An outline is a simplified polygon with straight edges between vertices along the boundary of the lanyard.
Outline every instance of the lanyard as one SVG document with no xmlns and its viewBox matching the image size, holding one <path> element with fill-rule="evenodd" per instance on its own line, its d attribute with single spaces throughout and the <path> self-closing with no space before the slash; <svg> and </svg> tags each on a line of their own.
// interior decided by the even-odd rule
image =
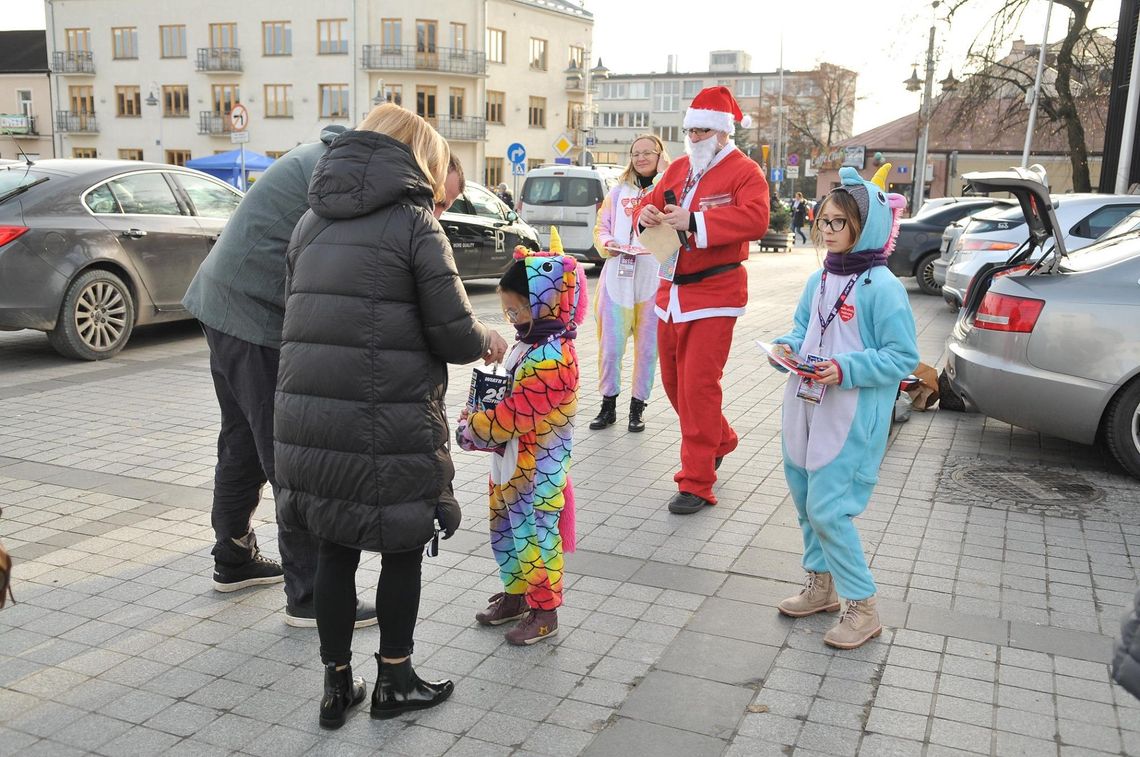
<svg viewBox="0 0 1140 757">
<path fill-rule="evenodd" d="M 860 274 L 855 274 L 850 279 L 832 307 L 829 314 L 825 319 L 822 314 L 817 310 L 817 316 L 820 326 L 820 337 L 819 344 L 822 349 L 824 334 L 844 304 Z M 820 293 L 820 299 L 822 300 L 828 272 L 824 271 L 821 276 Z"/>
<path fill-rule="evenodd" d="M 694 175 L 691 166 L 687 174 L 682 193 L 679 199 L 679 203 L 683 206 L 689 193 L 701 179 L 706 169 Z"/>
<path fill-rule="evenodd" d="M 629 216 L 631 221 L 627 245 L 632 246 L 636 235 L 636 225 L 632 221 L 632 215 Z M 648 189 L 639 187 L 636 201 L 629 207 L 636 208 L 647 193 Z"/>
</svg>

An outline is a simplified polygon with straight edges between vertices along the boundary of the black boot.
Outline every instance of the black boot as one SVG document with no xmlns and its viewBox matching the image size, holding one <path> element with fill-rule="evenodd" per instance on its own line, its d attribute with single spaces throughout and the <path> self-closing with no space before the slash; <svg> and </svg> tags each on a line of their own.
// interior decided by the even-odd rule
<svg viewBox="0 0 1140 757">
<path fill-rule="evenodd" d="M 366 686 L 363 677 L 353 677 L 350 665 L 338 671 L 336 663 L 329 663 L 325 665 L 324 695 L 320 705 L 320 727 L 328 729 L 337 729 L 344 725 L 348 709 L 362 702 L 366 693 Z"/>
<path fill-rule="evenodd" d="M 600 412 L 594 420 L 590 423 L 589 428 L 593 430 L 597 430 L 602 429 L 614 424 L 616 421 L 616 403 L 617 395 L 612 396 L 604 396 Z"/>
<path fill-rule="evenodd" d="M 430 682 L 420 679 L 412 668 L 410 657 L 399 663 L 385 663 L 377 653 L 378 673 L 377 683 L 372 696 L 371 713 L 372 718 L 385 719 L 390 718 L 405 712 L 433 707 L 445 701 L 454 690 L 454 684 L 449 680 Z"/>
<path fill-rule="evenodd" d="M 636 398 L 632 398 L 630 403 L 628 429 L 631 432 L 640 432 L 644 430 L 645 426 L 642 418 L 644 409 L 647 406 L 645 402 Z"/>
</svg>

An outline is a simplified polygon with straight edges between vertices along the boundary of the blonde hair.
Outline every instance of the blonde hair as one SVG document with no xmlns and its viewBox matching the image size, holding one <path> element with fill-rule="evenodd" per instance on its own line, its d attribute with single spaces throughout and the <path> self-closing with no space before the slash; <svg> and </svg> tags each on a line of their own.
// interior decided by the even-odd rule
<svg viewBox="0 0 1140 757">
<path fill-rule="evenodd" d="M 384 103 L 373 108 L 358 126 L 357 130 L 366 130 L 386 135 L 408 146 L 416 163 L 432 187 L 435 203 L 445 201 L 445 183 L 451 156 L 449 145 L 428 122 L 414 113 L 392 103 Z"/>
<path fill-rule="evenodd" d="M 634 167 L 632 155 L 633 147 L 637 142 L 643 139 L 647 139 L 653 141 L 657 150 L 667 163 L 670 159 L 663 142 L 656 134 L 640 134 L 632 140 L 630 150 L 631 156 L 627 166 L 619 177 L 619 183 L 628 183 L 632 185 L 636 185 L 636 181 L 637 173 Z"/>
<path fill-rule="evenodd" d="M 838 209 L 846 216 L 847 226 L 853 231 L 852 246 L 843 252 L 849 252 L 857 244 L 862 231 L 862 224 L 859 208 L 851 194 L 845 191 L 839 190 L 830 193 L 819 206 L 810 234 L 812 240 L 816 247 L 822 249 L 824 245 L 820 223 L 820 219 L 828 205 L 834 203 Z"/>
</svg>

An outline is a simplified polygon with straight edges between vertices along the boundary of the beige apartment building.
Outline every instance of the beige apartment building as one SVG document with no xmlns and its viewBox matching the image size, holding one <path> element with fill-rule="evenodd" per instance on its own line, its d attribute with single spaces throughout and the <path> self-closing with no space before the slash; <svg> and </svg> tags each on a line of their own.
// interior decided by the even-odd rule
<svg viewBox="0 0 1140 757">
<path fill-rule="evenodd" d="M 520 141 L 540 157 L 550 156 L 576 99 L 566 88 L 564 71 L 571 56 L 582 56 L 590 44 L 594 19 L 577 4 L 560 0 L 421 0 L 413 4 L 393 0 L 249 1 L 202 0 L 184 5 L 137 0 L 46 0 L 48 46 L 56 84 L 53 104 L 56 151 L 61 156 L 140 159 L 178 164 L 235 148 L 230 112 L 239 101 L 249 112 L 247 148 L 273 157 L 316 137 L 327 124 L 355 125 L 374 104 L 393 101 L 429 119 L 449 141 L 471 178 L 496 183 L 510 177 L 506 146 Z"/>
<path fill-rule="evenodd" d="M 5 160 L 50 158 L 54 156 L 52 133 L 51 81 L 49 74 L 46 36 L 42 30 L 0 31 L 0 158 Z"/>
</svg>

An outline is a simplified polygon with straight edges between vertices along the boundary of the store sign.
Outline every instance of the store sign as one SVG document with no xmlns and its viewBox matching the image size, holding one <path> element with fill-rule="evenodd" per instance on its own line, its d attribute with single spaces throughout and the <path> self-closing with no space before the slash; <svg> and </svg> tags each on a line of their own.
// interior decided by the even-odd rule
<svg viewBox="0 0 1140 757">
<path fill-rule="evenodd" d="M 836 170 L 844 166 L 851 166 L 861 170 L 865 167 L 866 153 L 866 146 L 849 146 L 845 147 L 837 147 L 830 150 L 821 151 L 817 160 L 812 163 L 819 170 Z"/>
<path fill-rule="evenodd" d="M 0 132 L 11 134 L 25 134 L 30 133 L 31 127 L 31 119 L 26 115 L 0 115 Z"/>
</svg>

